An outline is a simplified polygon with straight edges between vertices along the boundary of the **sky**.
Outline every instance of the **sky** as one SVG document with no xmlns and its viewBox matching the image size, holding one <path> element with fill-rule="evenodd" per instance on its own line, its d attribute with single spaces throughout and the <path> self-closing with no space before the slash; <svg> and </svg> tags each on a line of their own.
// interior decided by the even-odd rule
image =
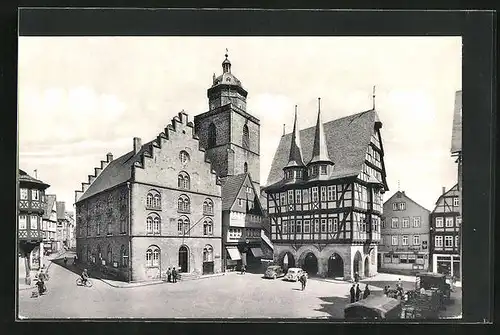
<svg viewBox="0 0 500 335">
<path fill-rule="evenodd" d="M 18 106 L 19 168 L 33 176 L 36 168 L 38 178 L 51 185 L 47 192 L 72 206 L 75 192 L 110 151 L 116 158 L 132 150 L 133 137 L 141 137 L 144 143 L 156 137 L 179 111 L 187 111 L 189 119 L 208 110 L 207 89 L 211 86 L 213 74 L 220 75 L 227 47 L 233 73 L 248 92 L 247 111 L 261 120 L 261 185 L 264 185 L 285 124 L 286 133 L 292 131 L 294 106 L 298 104 L 298 122 L 301 129 L 314 126 L 317 114 L 317 98 L 321 97 L 322 122 L 372 109 L 372 87 L 376 86 L 376 108 L 383 124 L 381 131 L 389 190 L 384 197 L 385 201 L 399 189 L 431 211 L 444 186 L 450 189 L 457 181 L 457 168 L 450 153 L 455 91 L 461 90 L 461 37 L 20 37 L 18 64 Z"/>
</svg>

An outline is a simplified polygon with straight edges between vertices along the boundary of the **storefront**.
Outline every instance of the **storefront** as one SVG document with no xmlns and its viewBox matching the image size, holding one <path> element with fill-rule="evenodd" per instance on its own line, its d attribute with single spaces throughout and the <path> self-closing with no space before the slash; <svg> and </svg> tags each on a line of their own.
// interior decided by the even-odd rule
<svg viewBox="0 0 500 335">
<path fill-rule="evenodd" d="M 225 258 L 226 262 L 226 271 L 234 271 L 241 266 L 242 262 L 242 256 L 237 246 L 226 246 L 225 250 L 226 256 Z"/>
<path fill-rule="evenodd" d="M 434 254 L 433 257 L 433 272 L 447 275 L 448 276 L 453 276 L 460 279 L 460 256 L 457 254 L 452 255 L 438 254 Z"/>
<path fill-rule="evenodd" d="M 427 271 L 429 266 L 428 255 L 427 253 L 413 252 L 388 252 L 384 253 L 379 253 L 381 262 L 380 265 L 380 270 L 393 270 L 406 272 L 411 273 L 422 271 Z"/>
</svg>

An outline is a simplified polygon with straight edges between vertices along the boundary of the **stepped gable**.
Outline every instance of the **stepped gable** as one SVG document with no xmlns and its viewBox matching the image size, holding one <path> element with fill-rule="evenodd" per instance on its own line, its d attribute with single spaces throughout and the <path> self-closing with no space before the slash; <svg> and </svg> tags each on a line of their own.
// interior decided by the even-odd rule
<svg viewBox="0 0 500 335">
<path fill-rule="evenodd" d="M 82 183 L 82 191 L 75 191 L 80 193 L 77 197 L 76 202 L 81 201 L 104 191 L 125 183 L 133 179 L 134 173 L 134 169 L 139 168 L 144 168 L 145 159 L 154 159 L 154 148 L 161 149 L 164 142 L 170 139 L 170 134 L 179 130 L 179 124 L 184 124 L 191 129 L 192 134 L 192 138 L 198 141 L 200 139 L 194 133 L 194 126 L 192 122 L 188 122 L 188 114 L 182 111 L 172 119 L 171 123 L 166 126 L 164 130 L 153 140 L 140 146 L 140 139 L 133 139 L 139 141 L 140 148 L 134 149 L 118 158 L 110 161 L 94 178 L 89 177 L 89 183 Z M 210 164 L 209 158 L 205 158 L 205 163 Z M 215 171 L 211 170 L 211 173 L 216 177 Z M 220 181 L 217 177 L 217 185 L 220 185 Z M 200 151 L 206 151 L 200 147 L 198 147 Z"/>
<path fill-rule="evenodd" d="M 106 156 L 106 160 L 100 162 L 100 167 L 98 167 L 94 168 L 94 174 L 90 175 L 88 175 L 88 181 L 81 184 L 82 185 L 81 190 L 76 190 L 75 193 L 75 203 L 81 200 L 83 195 L 85 195 L 87 190 L 93 185 L 96 180 L 100 175 L 113 160 L 113 156 L 110 152 Z"/>
<path fill-rule="evenodd" d="M 370 142 L 372 134 L 374 133 L 376 124 L 381 125 L 379 118 L 375 110 L 367 111 L 330 121 L 323 124 L 328 156 L 335 164 L 329 179 L 334 179 L 358 176 L 362 171 L 362 167 L 365 160 L 366 151 Z M 267 180 L 267 187 L 272 186 L 279 186 L 283 181 L 284 175 L 283 168 L 287 165 L 289 157 L 292 135 L 291 133 L 282 136 L 274 156 L 270 171 Z M 312 158 L 313 149 L 316 126 L 313 126 L 300 131 L 300 139 L 303 157 L 304 161 L 309 162 Z"/>
</svg>

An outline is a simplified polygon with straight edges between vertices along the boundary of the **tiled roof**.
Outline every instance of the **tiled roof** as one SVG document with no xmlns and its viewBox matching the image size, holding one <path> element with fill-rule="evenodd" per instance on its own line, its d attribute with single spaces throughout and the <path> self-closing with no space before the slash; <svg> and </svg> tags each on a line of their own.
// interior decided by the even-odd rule
<svg viewBox="0 0 500 335">
<path fill-rule="evenodd" d="M 64 220 L 65 218 L 65 202 L 61 201 L 57 201 L 56 203 L 57 217 L 58 220 Z"/>
<path fill-rule="evenodd" d="M 244 174 L 222 177 L 221 179 L 222 189 L 221 187 L 222 201 L 222 211 L 230 210 L 236 199 L 247 176 L 245 172 Z"/>
<path fill-rule="evenodd" d="M 46 206 L 44 212 L 43 219 L 48 220 L 49 220 L 52 213 L 52 210 L 56 201 L 56 195 L 46 195 Z"/>
<path fill-rule="evenodd" d="M 430 213 L 431 211 L 427 209 L 423 206 L 418 203 L 409 197 L 408 197 L 404 191 L 397 191 L 388 199 L 384 202 L 383 206 L 385 207 L 390 201 L 398 195 L 402 195 L 400 196 L 403 197 L 407 200 L 413 203 L 426 211 Z M 384 211 L 385 213 L 385 210 Z"/>
<path fill-rule="evenodd" d="M 25 182 L 29 183 L 40 184 L 44 189 L 49 187 L 50 185 L 47 184 L 40 180 L 36 179 L 29 175 L 24 171 L 20 169 L 19 170 L 19 182 Z"/>
<path fill-rule="evenodd" d="M 292 133 L 291 144 L 289 152 L 289 157 L 287 167 L 299 166 L 303 166 L 305 165 L 303 161 L 301 148 L 300 137 L 300 133 L 297 124 L 297 106 L 296 106 L 293 129 Z"/>
<path fill-rule="evenodd" d="M 110 162 L 89 187 L 78 200 L 78 202 L 111 188 L 126 182 L 131 179 L 132 165 L 136 162 L 141 160 L 141 156 L 145 150 L 148 150 L 153 141 L 151 141 L 143 145 L 136 155 L 133 150 Z"/>
<path fill-rule="evenodd" d="M 451 148 L 451 154 L 463 151 L 462 150 L 462 111 L 461 113 L 462 107 L 462 91 L 457 91 L 455 97 L 455 101 L 453 121 L 452 135 Z"/>
<path fill-rule="evenodd" d="M 380 122 L 376 111 L 371 110 L 352 115 L 324 123 L 324 129 L 328 152 L 328 156 L 335 163 L 330 179 L 355 176 L 362 172 L 362 166 L 364 162 L 367 149 L 374 131 L 375 122 Z M 283 167 L 287 164 L 289 156 L 289 150 L 291 143 L 291 134 L 285 134 L 281 139 L 274 156 L 267 182 L 268 186 L 279 183 L 284 178 Z M 304 162 L 308 162 L 311 160 L 315 131 L 315 126 L 300 131 L 301 144 Z"/>
</svg>

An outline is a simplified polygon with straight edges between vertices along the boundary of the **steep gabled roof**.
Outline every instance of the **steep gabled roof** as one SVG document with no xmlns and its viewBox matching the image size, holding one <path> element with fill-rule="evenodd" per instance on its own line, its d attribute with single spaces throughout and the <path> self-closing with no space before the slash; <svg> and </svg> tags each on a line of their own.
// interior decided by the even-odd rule
<svg viewBox="0 0 500 335">
<path fill-rule="evenodd" d="M 127 182 L 132 178 L 132 164 L 141 160 L 141 155 L 147 150 L 148 150 L 153 141 L 151 141 L 143 145 L 136 155 L 133 150 L 110 162 L 90 186 L 82 195 L 78 200 L 78 202 L 111 188 Z"/>
<path fill-rule="evenodd" d="M 222 210 L 225 211 L 230 210 L 236 200 L 239 193 L 248 174 L 244 173 L 244 174 L 222 177 L 221 179 L 222 189 L 221 187 L 222 203 Z"/>
<path fill-rule="evenodd" d="M 375 122 L 379 122 L 377 112 L 373 110 L 363 112 L 324 123 L 324 131 L 329 157 L 335 164 L 332 170 L 331 179 L 356 176 L 361 173 L 367 149 L 374 131 Z M 289 150 L 291 143 L 291 134 L 287 134 L 282 137 L 275 153 L 267 181 L 268 186 L 275 184 L 281 181 L 284 177 L 283 168 L 288 162 Z M 316 126 L 314 126 L 300 131 L 301 144 L 304 161 L 309 162 L 312 157 L 314 139 Z"/>
<path fill-rule="evenodd" d="M 404 191 L 397 191 L 388 199 L 383 203 L 383 207 L 384 206 L 390 202 L 394 198 L 398 195 L 402 195 L 400 196 L 403 197 L 407 200 L 413 203 L 426 211 L 427 211 L 430 213 L 431 211 L 427 209 L 423 206 L 418 203 L 409 197 L 408 197 Z"/>
<path fill-rule="evenodd" d="M 49 220 L 52 213 L 53 208 L 55 203 L 56 203 L 56 195 L 46 195 L 46 206 L 44 212 L 43 219 L 45 220 Z"/>
<path fill-rule="evenodd" d="M 40 180 L 34 178 L 28 174 L 24 171 L 20 169 L 19 170 L 19 183 L 24 183 L 33 184 L 37 185 L 38 188 L 43 189 L 50 187 L 51 186 L 47 184 Z"/>
<path fill-rule="evenodd" d="M 446 197 L 450 195 L 448 194 L 458 190 L 458 183 L 456 184 L 444 193 L 440 195 L 436 201 L 435 205 L 437 206 L 440 200 L 444 197 Z"/>
</svg>

